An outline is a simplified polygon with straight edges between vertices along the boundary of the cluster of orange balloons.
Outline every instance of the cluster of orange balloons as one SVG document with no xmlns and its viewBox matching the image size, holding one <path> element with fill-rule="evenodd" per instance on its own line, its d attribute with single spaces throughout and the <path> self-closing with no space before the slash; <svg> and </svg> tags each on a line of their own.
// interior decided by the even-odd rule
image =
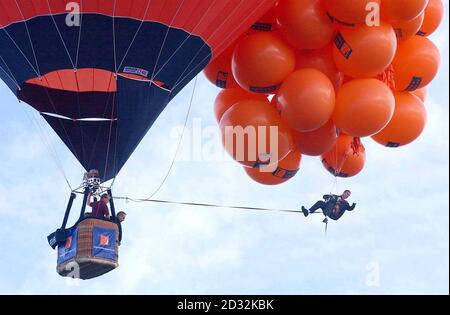
<svg viewBox="0 0 450 315">
<path fill-rule="evenodd" d="M 426 86 L 435 78 L 440 66 L 440 55 L 438 49 L 428 37 L 438 28 L 443 18 L 444 9 L 442 0 L 281 0 L 221 55 L 216 57 L 204 71 L 207 78 L 218 87 L 223 89 L 217 96 L 214 106 L 215 117 L 220 126 L 225 148 L 235 160 L 242 164 L 247 174 L 258 183 L 273 185 L 284 183 L 299 172 L 302 155 L 319 156 L 325 168 L 335 176 L 346 177 L 355 176 L 363 170 L 367 158 L 361 138 L 369 137 L 387 147 L 399 147 L 413 142 L 424 130 L 427 116 L 424 104 L 427 95 Z"/>
</svg>

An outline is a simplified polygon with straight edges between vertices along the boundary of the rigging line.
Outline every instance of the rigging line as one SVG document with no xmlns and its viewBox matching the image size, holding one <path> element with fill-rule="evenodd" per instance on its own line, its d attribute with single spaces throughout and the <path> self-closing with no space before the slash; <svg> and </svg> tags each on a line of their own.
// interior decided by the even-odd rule
<svg viewBox="0 0 450 315">
<path fill-rule="evenodd" d="M 67 55 L 68 56 L 73 68 L 75 69 L 75 65 L 68 49 L 60 31 L 53 14 L 51 11 L 51 6 L 50 8 L 49 0 L 46 0 L 47 3 L 50 15 L 53 21 L 53 23 L 56 29 L 62 43 Z"/>
<path fill-rule="evenodd" d="M 35 61 L 37 69 L 37 70 L 33 67 L 31 63 L 19 47 L 6 30 L 4 27 L 3 29 L 19 50 L 36 73 L 41 80 L 42 82 L 42 77 L 40 73 L 39 63 L 38 62 L 34 47 L 28 27 L 27 23 L 18 3 L 17 0 L 15 0 L 16 5 L 23 19 L 31 49 L 32 49 L 33 54 Z M 52 106 L 55 111 L 56 114 L 57 112 L 56 107 L 55 107 L 53 102 L 47 89 L 43 86 L 43 88 L 47 95 Z M 61 121 L 59 121 L 65 132 L 67 137 L 67 131 Z M 44 75 L 44 77 L 47 82 L 47 86 L 51 86 L 48 82 L 46 77 Z M 69 142 L 73 149 L 74 147 L 70 140 L 69 141 Z"/>
<path fill-rule="evenodd" d="M 168 26 L 166 31 L 165 36 L 161 45 L 161 47 L 159 51 L 158 56 L 156 60 L 154 68 L 152 72 L 151 78 L 154 78 L 154 75 L 159 62 L 160 57 L 162 53 L 164 47 L 169 33 L 172 25 L 175 20 L 176 16 L 177 18 L 178 13 L 183 5 L 185 0 L 183 0 L 181 4 L 179 5 L 177 10 Z M 151 80 L 151 84 L 153 84 L 153 80 Z"/>
<path fill-rule="evenodd" d="M 45 132 L 39 123 L 37 119 L 26 111 L 25 108 L 21 108 L 25 113 L 27 117 L 35 126 L 42 141 L 44 145 L 47 149 L 49 154 L 53 160 L 59 170 L 63 176 L 70 189 L 72 190 L 72 188 L 62 166 L 62 164 L 56 151 L 51 145 L 51 142 L 43 136 L 45 135 L 49 136 L 49 131 Z M 0 65 L 0 69 L 9 77 L 14 81 L 20 92 L 21 89 L 14 75 L 10 69 L 8 65 L 4 60 L 1 55 L 0 58 L 5 65 L 10 74 L 8 74 Z M 25 99 L 26 104 L 27 103 L 25 94 L 23 92 L 22 94 Z M 17 98 L 19 103 L 21 103 L 21 99 Z"/>
<path fill-rule="evenodd" d="M 2 29 L 15 46 L 19 51 L 21 54 L 25 59 L 31 68 L 35 73 L 37 77 L 40 77 L 40 75 L 39 73 L 28 58 L 27 57 L 20 47 L 18 45 L 15 40 L 14 40 L 6 29 L 7 28 L 2 28 Z"/>
<path fill-rule="evenodd" d="M 149 202 L 154 203 L 175 204 L 180 205 L 201 207 L 220 208 L 224 208 L 240 210 L 257 211 L 278 212 L 297 213 L 302 214 L 303 212 L 299 210 L 289 209 L 280 209 L 260 207 L 241 206 L 229 205 L 213 204 L 190 202 L 184 202 L 167 200 L 151 199 L 135 199 L 127 197 L 113 197 L 117 200 L 123 200 L 138 203 Z M 322 214 L 321 210 L 310 214 Z"/>
<path fill-rule="evenodd" d="M 50 87 L 50 84 L 46 76 L 42 77 L 40 77 L 40 81 L 42 81 L 42 78 L 44 78 L 47 84 L 46 86 L 42 85 L 41 86 L 45 93 L 56 115 L 57 114 L 58 116 L 58 110 L 57 110 L 50 93 L 47 88 L 48 87 Z M 70 145 L 70 147 L 69 149 L 74 152 L 76 152 L 75 147 L 71 140 L 70 140 L 68 132 L 61 119 L 58 118 L 57 120 L 62 128 L 68 141 Z M 79 157 L 75 155 L 77 158 Z"/>
<path fill-rule="evenodd" d="M 46 140 L 43 135 L 46 134 L 42 128 L 36 118 L 28 113 L 24 108 L 22 108 L 30 122 L 35 125 L 35 127 L 38 131 L 39 137 L 40 135 L 41 140 L 47 148 L 51 157 L 52 157 L 57 167 L 61 172 L 71 190 L 71 187 L 66 175 L 63 170 L 61 162 L 54 148 L 50 146 L 50 141 Z M 14 75 L 7 64 L 4 60 L 0 54 L 0 60 L 4 63 L 6 67 L 9 72 L 9 75 L 0 65 L 0 68 L 10 79 L 14 81 L 20 92 L 21 89 Z M 17 98 L 18 102 L 21 103 L 21 99 Z M 24 96 L 26 99 L 25 95 Z M 48 131 L 47 134 L 48 136 Z"/>
<path fill-rule="evenodd" d="M 181 44 L 179 44 L 177 48 L 171 55 L 158 71 L 151 79 L 154 80 L 165 67 L 172 59 L 178 52 L 181 48 L 193 35 L 192 35 L 195 30 L 201 24 L 203 20 L 207 15 L 207 13 L 217 1 L 218 0 L 214 0 L 214 1 L 208 8 L 196 25 L 186 38 L 185 38 Z M 220 28 L 231 15 L 230 13 L 230 15 L 224 22 L 223 21 L 219 27 Z M 205 45 L 207 44 L 203 44 L 202 49 Z M 215 34 L 216 30 L 213 34 Z M 242 3 L 242 2 L 243 1 L 239 2 Z"/>
<path fill-rule="evenodd" d="M 6 63 L 5 62 L 1 55 L 0 57 L 0 60 L 4 63 L 9 73 L 9 75 L 4 68 L 0 65 L 0 70 L 2 70 L 5 74 L 16 86 L 19 92 L 21 89 L 21 88 L 13 74 Z"/>
<path fill-rule="evenodd" d="M 39 74 L 39 78 L 41 76 L 39 66 L 37 59 L 37 56 L 34 47 L 29 30 L 27 22 L 23 13 L 17 1 L 18 0 L 15 0 L 16 5 L 23 19 L 27 34 L 30 44 L 35 61 L 36 65 Z"/>
<path fill-rule="evenodd" d="M 233 36 L 233 33 L 230 33 L 221 43 L 200 61 L 199 61 L 195 67 L 191 70 L 182 78 L 181 78 L 183 74 L 187 71 L 193 60 L 195 59 L 199 52 L 191 59 L 191 61 L 186 69 L 184 70 L 182 75 L 178 78 L 177 82 L 179 82 L 171 89 L 174 89 L 188 77 L 196 69 L 198 65 L 204 62 L 214 54 L 212 53 L 218 49 L 218 47 L 224 46 L 222 45 Z M 243 24 L 247 22 L 248 18 L 241 21 L 236 29 L 240 28 Z M 208 40 L 213 37 L 220 28 L 224 23 L 222 23 L 216 31 L 212 33 Z M 258 9 L 261 6 L 263 2 L 259 2 L 261 3 L 254 9 Z M 231 15 L 230 13 L 230 16 L 223 22 L 226 22 Z M 205 43 L 202 48 L 201 47 L 199 51 L 206 45 Z M 227 43 L 230 44 L 232 43 Z"/>
<path fill-rule="evenodd" d="M 99 127 L 97 128 L 97 132 L 95 135 L 95 141 L 94 139 L 92 150 L 90 155 L 87 159 L 88 164 L 92 164 L 91 163 L 95 156 L 96 150 L 95 150 L 97 146 L 99 138 L 100 130 L 103 127 Z M 111 99 L 111 97 L 115 97 L 115 93 L 109 93 L 104 107 L 103 114 L 102 116 L 105 117 L 108 109 L 108 105 Z M 112 74 L 110 77 L 109 86 L 110 86 L 112 81 L 115 80 L 115 74 Z M 114 107 L 114 103 L 112 103 L 112 107 Z M 113 123 L 112 119 L 111 121 L 111 125 Z"/>
<path fill-rule="evenodd" d="M 112 23 L 113 39 L 113 52 L 114 64 L 115 72 L 117 73 L 117 63 L 116 44 L 116 39 L 115 20 L 116 4 L 116 0 L 114 0 L 113 11 Z"/>
<path fill-rule="evenodd" d="M 118 68 L 116 68 L 116 72 L 118 72 L 126 58 L 140 31 L 144 22 L 150 5 L 152 1 L 153 0 L 147 0 L 147 5 L 142 19 L 139 26 L 134 35 L 130 44 L 127 49 L 121 62 L 120 63 Z"/>
<path fill-rule="evenodd" d="M 116 94 L 115 92 L 113 95 L 112 103 L 111 118 L 111 122 L 109 127 L 108 142 L 107 148 L 105 161 L 104 170 L 103 176 L 106 176 L 106 172 L 108 167 L 109 153 L 110 147 L 111 145 L 112 135 L 114 120 L 115 110 L 114 112 L 115 105 L 114 107 Z M 117 138 L 117 128 L 116 130 L 116 140 Z M 117 145 L 117 141 L 115 144 L 115 148 Z"/>
<path fill-rule="evenodd" d="M 111 183 L 109 190 L 112 190 L 113 187 L 117 177 L 117 153 L 119 134 L 119 126 L 120 128 L 119 119 L 119 106 L 117 106 L 116 111 L 117 120 L 116 125 L 115 145 L 114 148 L 113 168 L 115 174 Z M 113 102 L 113 108 L 115 108 L 115 98 L 117 95 L 117 90 L 115 91 Z M 116 84 L 118 90 L 118 82 L 119 78 L 117 76 L 116 79 Z"/>
<path fill-rule="evenodd" d="M 145 199 L 150 199 L 154 197 L 160 190 L 163 186 L 168 178 L 172 170 L 179 152 L 183 140 L 192 107 L 198 81 L 198 76 L 196 76 L 194 82 L 193 88 L 190 100 L 188 109 L 186 115 L 183 128 L 182 133 L 179 139 L 176 150 L 168 170 L 167 170 L 166 174 L 160 184 L 154 192 L 147 198 Z"/>
<path fill-rule="evenodd" d="M 78 68 L 79 54 L 80 47 L 81 43 L 81 39 L 83 20 L 83 13 L 82 15 L 83 9 L 83 0 L 80 0 L 80 12 L 78 13 L 80 16 L 80 21 L 78 38 L 77 45 L 76 57 L 75 64 L 75 69 Z"/>
<path fill-rule="evenodd" d="M 70 191 L 74 191 L 71 185 L 65 172 L 60 159 L 55 148 L 52 145 L 50 139 L 49 141 L 50 136 L 49 132 L 40 124 L 38 119 L 32 114 L 27 111 L 24 106 L 20 106 L 25 113 L 27 117 L 34 126 L 37 131 L 40 138 L 42 142 L 46 148 L 49 154 L 65 181 L 70 190 Z M 22 103 L 20 99 L 18 99 L 19 103 Z M 26 104 L 26 99 L 25 102 Z"/>
<path fill-rule="evenodd" d="M 84 144 L 85 143 L 84 138 L 83 132 L 79 132 L 81 133 L 81 143 L 82 149 L 83 161 L 86 157 L 86 154 Z M 82 117 L 81 114 L 81 110 L 80 97 L 79 93 L 76 93 L 77 105 L 78 113 L 78 117 Z M 78 78 L 77 72 L 78 71 L 74 70 L 75 81 L 77 86 L 77 91 L 80 91 L 80 86 Z M 82 167 L 82 171 L 84 168 L 85 167 Z"/>
</svg>

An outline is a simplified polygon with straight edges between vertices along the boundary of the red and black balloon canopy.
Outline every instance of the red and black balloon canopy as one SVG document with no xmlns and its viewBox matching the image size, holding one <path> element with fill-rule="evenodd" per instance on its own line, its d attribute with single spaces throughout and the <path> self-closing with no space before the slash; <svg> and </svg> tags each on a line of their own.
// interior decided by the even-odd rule
<svg viewBox="0 0 450 315">
<path fill-rule="evenodd" d="M 19 99 L 29 104 L 42 115 L 86 170 L 99 169 L 105 181 L 115 177 L 159 115 L 174 96 L 216 56 L 235 40 L 274 4 L 275 0 L 21 0 L 0 0 L 0 77 Z"/>
</svg>

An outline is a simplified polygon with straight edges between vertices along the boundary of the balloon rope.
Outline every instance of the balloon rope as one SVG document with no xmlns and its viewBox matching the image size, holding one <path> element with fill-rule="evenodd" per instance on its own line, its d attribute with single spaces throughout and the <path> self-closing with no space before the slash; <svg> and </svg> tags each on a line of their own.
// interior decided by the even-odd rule
<svg viewBox="0 0 450 315">
<path fill-rule="evenodd" d="M 186 114 L 182 131 L 180 138 L 179 138 L 176 150 L 170 165 L 166 173 L 166 174 L 161 182 L 154 192 L 147 198 L 143 199 L 144 200 L 149 200 L 155 196 L 160 190 L 163 186 L 167 180 L 173 168 L 181 146 L 184 136 L 189 118 L 193 103 L 198 81 L 198 76 L 195 77 L 195 78 L 193 87 L 188 108 Z"/>
<path fill-rule="evenodd" d="M 239 206 L 231 205 L 209 204 L 205 203 L 187 202 L 173 201 L 169 200 L 147 199 L 135 199 L 127 197 L 115 197 L 116 200 L 124 200 L 128 202 L 132 202 L 139 203 L 146 202 L 168 204 L 173 204 L 180 205 L 201 207 L 220 208 L 225 208 L 238 210 L 259 211 L 275 212 L 298 213 L 303 213 L 302 211 L 291 209 L 280 209 L 259 207 Z M 323 214 L 319 211 L 311 214 Z"/>
<path fill-rule="evenodd" d="M 66 173 L 65 173 L 58 155 L 55 149 L 51 145 L 50 137 L 48 132 L 46 133 L 39 123 L 39 122 L 33 115 L 28 113 L 25 107 L 20 106 L 25 113 L 27 117 L 37 131 L 40 137 L 42 142 L 46 148 L 50 156 L 61 173 L 65 180 L 68 186 L 71 191 L 73 190 L 67 177 Z M 4 72 L 16 85 L 19 91 L 21 89 L 14 75 L 1 55 L 0 54 L 0 59 L 6 67 L 7 71 L 0 66 L 0 70 Z M 17 97 L 18 102 L 22 103 L 20 99 Z M 49 137 L 47 140 L 44 135 L 48 135 Z M 22 96 L 26 99 L 25 95 Z"/>
</svg>

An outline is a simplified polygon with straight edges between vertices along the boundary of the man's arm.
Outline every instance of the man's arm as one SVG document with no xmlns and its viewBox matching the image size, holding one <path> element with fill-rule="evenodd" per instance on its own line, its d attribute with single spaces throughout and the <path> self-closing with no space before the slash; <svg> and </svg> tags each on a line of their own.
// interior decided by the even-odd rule
<svg viewBox="0 0 450 315">
<path fill-rule="evenodd" d="M 347 210 L 349 211 L 353 211 L 355 208 L 356 207 L 356 203 L 353 203 L 350 207 L 349 205 Z"/>
</svg>

